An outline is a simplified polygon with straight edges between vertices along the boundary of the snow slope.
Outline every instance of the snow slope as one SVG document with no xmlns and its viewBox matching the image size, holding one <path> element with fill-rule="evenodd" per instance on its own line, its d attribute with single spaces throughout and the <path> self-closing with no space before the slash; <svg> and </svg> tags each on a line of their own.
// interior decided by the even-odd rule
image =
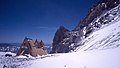
<svg viewBox="0 0 120 68">
<path fill-rule="evenodd" d="M 120 68 L 120 61 L 119 56 L 120 58 L 120 54 L 119 51 L 120 53 L 120 48 L 114 48 L 116 49 L 103 50 L 99 51 L 93 50 L 91 51 L 77 52 L 65 54 L 58 54 L 51 57 L 43 58 L 44 59 L 39 59 L 32 61 L 32 65 L 31 65 L 26 68 Z"/>
<path fill-rule="evenodd" d="M 57 54 L 49 55 L 46 57 L 43 56 L 43 59 L 42 57 L 34 59 L 24 58 L 8 57 L 5 58 L 5 57 L 0 60 L 1 61 L 0 68 L 2 68 L 4 64 L 8 67 L 6 68 L 120 68 L 120 58 L 119 60 L 120 54 L 120 47 L 111 49 L 103 50 L 98 50 L 84 51 L 80 51 L 71 53 Z"/>
<path fill-rule="evenodd" d="M 90 24 L 89 27 L 92 27 L 92 29 L 96 30 L 92 32 L 92 34 L 83 40 L 81 41 L 83 42 L 78 42 L 77 45 L 81 45 L 76 49 L 82 51 L 97 49 L 106 49 L 115 48 L 119 46 L 120 38 L 120 29 L 119 31 L 120 27 L 120 5 L 118 5 L 118 6 L 110 10 L 105 13 L 104 13 Z M 97 21 L 97 25 L 98 23 L 100 27 L 101 26 L 102 27 L 98 28 L 94 27 L 94 26 Z M 105 23 L 107 24 L 102 24 Z"/>
<path fill-rule="evenodd" d="M 78 50 L 82 51 L 83 49 L 83 51 L 97 49 L 104 49 L 115 48 L 119 46 L 120 46 L 120 23 L 119 19 L 120 21 L 119 17 L 114 23 L 110 24 L 108 25 L 110 26 L 107 26 L 99 30 L 94 32 L 82 42 L 83 46 L 78 48 Z"/>
</svg>

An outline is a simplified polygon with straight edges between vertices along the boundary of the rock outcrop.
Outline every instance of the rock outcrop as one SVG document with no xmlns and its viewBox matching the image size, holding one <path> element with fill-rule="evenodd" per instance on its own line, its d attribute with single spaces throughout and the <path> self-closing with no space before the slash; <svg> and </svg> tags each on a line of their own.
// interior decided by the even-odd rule
<svg viewBox="0 0 120 68">
<path fill-rule="evenodd" d="M 69 30 L 62 26 L 61 25 L 57 31 L 56 31 L 53 41 L 54 41 L 52 45 L 52 52 L 50 53 L 56 53 L 58 50 L 59 44 L 65 37 L 66 39 L 66 37 L 65 33 L 69 32 Z"/>
<path fill-rule="evenodd" d="M 32 39 L 28 38 L 25 38 L 19 50 L 18 49 L 18 54 L 17 52 L 16 56 L 22 55 L 26 55 L 29 54 L 34 57 L 38 56 L 39 54 L 39 56 L 46 55 L 47 54 L 47 50 L 45 49 L 42 41 L 40 42 L 39 43 L 36 39 L 35 43 Z"/>
<path fill-rule="evenodd" d="M 88 13 L 85 18 L 83 18 L 77 26 L 72 31 L 66 30 L 68 29 L 63 28 L 63 26 L 59 28 L 55 34 L 53 41 L 52 48 L 52 52 L 50 53 L 63 53 L 70 52 L 70 51 L 75 49 L 79 46 L 82 46 L 82 44 L 80 44 L 82 39 L 84 39 L 85 38 L 95 30 L 100 28 L 102 24 L 103 25 L 111 22 L 117 17 L 118 11 L 114 10 L 115 11 L 106 12 L 109 10 L 110 10 L 115 7 L 119 5 L 120 3 L 120 1 L 118 0 L 103 0 L 93 5 L 88 12 Z M 79 41 L 79 45 L 78 43 Z M 105 13 L 107 14 L 104 14 Z"/>
</svg>

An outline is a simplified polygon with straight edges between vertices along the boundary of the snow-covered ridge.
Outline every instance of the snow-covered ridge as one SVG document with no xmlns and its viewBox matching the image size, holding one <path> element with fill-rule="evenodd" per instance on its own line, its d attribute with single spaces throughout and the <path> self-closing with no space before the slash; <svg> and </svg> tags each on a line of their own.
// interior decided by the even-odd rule
<svg viewBox="0 0 120 68">
<path fill-rule="evenodd" d="M 90 22 L 92 23 L 88 26 L 92 26 L 93 25 L 94 26 L 93 29 L 101 28 L 102 27 L 103 29 L 103 26 L 108 25 L 115 22 L 116 21 L 118 21 L 118 17 L 120 17 L 120 5 L 118 5 L 118 6 L 104 13 L 97 18 L 92 21 L 94 22 Z"/>
<path fill-rule="evenodd" d="M 60 34 L 61 33 L 63 34 L 57 35 L 55 33 L 55 37 L 54 37 L 56 40 L 52 41 L 56 44 L 54 45 L 53 43 L 53 47 L 52 49 L 53 53 L 65 53 L 70 52 L 76 50 L 76 48 L 80 47 L 79 48 L 82 46 L 82 48 L 84 47 L 84 43 L 85 43 L 83 40 L 88 37 L 89 37 L 90 34 L 94 33 L 94 32 L 104 28 L 115 22 L 116 22 L 120 19 L 118 19 L 120 16 L 120 4 L 116 4 L 116 8 L 114 5 L 114 7 L 108 7 L 110 6 L 106 7 L 110 9 L 107 9 L 102 6 L 103 3 L 100 3 L 101 5 L 100 7 L 99 5 L 95 7 L 92 7 L 96 9 L 95 10 L 90 12 L 86 18 L 85 16 L 85 20 L 84 18 L 75 29 L 76 30 L 71 31 L 61 32 L 64 30 L 60 30 Z M 112 2 L 113 3 L 115 1 L 116 2 L 117 1 L 119 0 L 114 0 L 113 1 L 113 2 L 111 1 L 111 5 L 113 6 Z M 56 41 L 58 39 L 59 42 Z M 108 4 L 106 2 L 104 3 Z M 59 31 L 55 32 L 58 33 L 58 32 Z M 108 0 L 107 1 L 109 2 Z M 96 14 L 97 13 L 99 14 Z"/>
<path fill-rule="evenodd" d="M 106 11 L 100 15 L 100 16 L 96 18 L 86 27 L 84 27 L 82 32 L 84 32 L 85 37 L 89 36 L 90 33 L 94 31 L 98 30 L 111 24 L 117 21 L 118 21 L 118 19 L 120 16 L 120 5 L 118 5 L 118 6 L 108 11 Z"/>
<path fill-rule="evenodd" d="M 119 46 L 120 46 L 119 42 L 120 44 L 120 29 L 119 31 L 120 27 L 120 5 L 118 5 L 118 6 L 114 8 L 100 16 L 101 17 L 95 20 L 97 21 L 92 22 L 94 25 L 94 22 L 98 22 L 99 25 L 99 22 L 100 22 L 101 26 L 100 29 L 95 31 L 91 34 L 85 39 L 81 42 L 83 43 L 79 43 L 77 44 L 82 44 L 82 46 L 78 47 L 77 50 L 81 50 L 83 51 L 97 49 L 104 49 L 115 48 Z M 107 21 L 109 22 L 105 25 L 102 25 L 102 24 L 103 23 L 106 22 Z M 102 17 L 102 22 L 101 24 L 101 22 L 101 21 L 99 21 Z M 103 17 L 105 18 L 103 20 L 102 16 Z M 107 13 L 107 17 L 106 15 Z"/>
</svg>

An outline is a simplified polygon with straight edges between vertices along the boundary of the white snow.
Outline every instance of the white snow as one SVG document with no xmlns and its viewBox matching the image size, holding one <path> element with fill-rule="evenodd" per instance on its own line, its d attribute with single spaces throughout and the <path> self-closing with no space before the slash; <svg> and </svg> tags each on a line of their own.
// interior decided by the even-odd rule
<svg viewBox="0 0 120 68">
<path fill-rule="evenodd" d="M 29 60 L 22 58 L 24 60 L 20 61 L 22 59 L 11 59 L 14 60 L 18 60 L 16 61 L 11 61 L 14 63 L 8 63 L 10 64 L 6 63 L 6 64 L 11 65 L 13 64 L 14 66 L 16 62 L 16 66 L 18 64 L 20 65 L 16 68 L 120 68 L 120 58 L 119 60 L 120 54 L 120 47 L 117 48 L 105 50 L 98 50 L 84 51 L 74 52 L 70 53 L 58 54 L 49 55 L 48 58 L 46 55 L 45 57 L 43 56 L 40 58 L 35 59 L 33 60 Z M 3 64 L 2 66 L 3 63 L 1 63 L 0 66 L 0 68 L 2 68 Z M 5 58 L 5 62 L 6 60 L 8 58 Z M 11 68 L 13 67 L 8 66 Z"/>
<path fill-rule="evenodd" d="M 48 57 L 43 59 L 39 59 L 32 61 L 32 65 L 31 65 L 26 68 L 120 68 L 120 64 L 119 66 L 120 61 L 119 56 L 120 58 L 120 54 L 119 51 L 120 53 L 120 48 L 114 48 L 116 49 L 103 50 L 99 51 L 97 50 L 87 51 L 81 52 L 77 52 L 65 54 L 57 54 L 51 57 Z"/>
<path fill-rule="evenodd" d="M 120 27 L 120 21 L 119 21 L 115 23 L 114 23 L 99 30 L 95 32 L 92 33 L 94 34 L 92 34 L 84 40 L 83 41 L 82 43 L 85 44 L 83 46 L 79 48 L 80 51 L 97 49 L 111 48 L 119 46 L 120 40 L 120 29 L 119 31 Z"/>
</svg>

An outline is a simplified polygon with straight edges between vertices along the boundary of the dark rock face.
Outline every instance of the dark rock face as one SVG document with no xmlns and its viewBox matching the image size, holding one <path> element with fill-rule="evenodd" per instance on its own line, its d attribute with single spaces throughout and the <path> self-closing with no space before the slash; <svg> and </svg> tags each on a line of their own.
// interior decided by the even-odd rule
<svg viewBox="0 0 120 68">
<path fill-rule="evenodd" d="M 76 31 L 70 31 L 65 28 L 62 26 L 60 26 L 60 27 L 55 34 L 53 41 L 52 48 L 51 54 L 52 53 L 66 53 L 72 50 L 75 50 L 73 49 L 77 46 L 72 46 L 76 44 L 73 43 L 76 43 L 79 39 L 80 41 L 81 36 L 83 36 L 83 34 L 82 30 Z"/>
<path fill-rule="evenodd" d="M 102 24 L 103 25 L 106 24 L 112 21 L 117 14 L 118 11 L 113 11 L 109 12 L 111 13 L 105 14 L 104 13 L 113 8 L 119 5 L 117 4 L 120 4 L 120 1 L 118 0 L 103 0 L 99 2 L 98 3 L 93 5 L 88 12 L 88 13 L 85 18 L 83 18 L 73 31 L 70 31 L 66 29 L 62 26 L 59 28 L 55 34 L 53 41 L 52 48 L 52 52 L 50 53 L 65 53 L 70 52 L 70 51 L 75 49 L 79 46 L 82 46 L 82 44 L 79 44 L 78 46 L 77 41 L 78 42 L 80 43 L 83 38 L 85 38 L 95 30 L 94 28 L 100 28 Z M 97 22 L 96 20 L 99 18 L 99 19 Z M 113 17 L 109 16 L 112 15 L 113 15 Z M 104 15 L 102 16 L 101 16 L 103 13 Z"/>
<path fill-rule="evenodd" d="M 65 33 L 68 32 L 69 32 L 69 30 L 62 26 L 60 26 L 58 30 L 56 31 L 53 41 L 53 42 L 52 46 L 53 44 L 52 49 L 52 53 L 55 53 L 57 50 L 59 46 L 58 46 L 61 41 L 65 38 Z"/>
</svg>

